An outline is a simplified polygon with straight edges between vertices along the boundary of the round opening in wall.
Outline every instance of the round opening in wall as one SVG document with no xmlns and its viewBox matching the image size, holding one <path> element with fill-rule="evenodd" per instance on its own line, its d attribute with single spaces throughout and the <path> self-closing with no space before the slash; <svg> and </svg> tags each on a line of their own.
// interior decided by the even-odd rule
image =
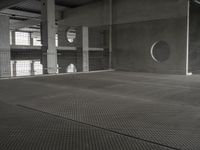
<svg viewBox="0 0 200 150">
<path fill-rule="evenodd" d="M 70 27 L 67 31 L 66 29 L 66 36 L 67 40 L 69 43 L 73 43 L 76 37 L 76 29 L 74 27 Z"/>
<path fill-rule="evenodd" d="M 159 41 L 155 43 L 154 43 L 151 48 L 151 56 L 153 59 L 154 60 L 157 62 L 163 62 L 169 59 L 170 53 L 170 47 L 168 43 L 164 41 Z"/>
<path fill-rule="evenodd" d="M 73 73 L 77 72 L 76 66 L 73 64 L 69 64 L 67 67 L 67 71 L 66 69 L 67 73 Z"/>
</svg>

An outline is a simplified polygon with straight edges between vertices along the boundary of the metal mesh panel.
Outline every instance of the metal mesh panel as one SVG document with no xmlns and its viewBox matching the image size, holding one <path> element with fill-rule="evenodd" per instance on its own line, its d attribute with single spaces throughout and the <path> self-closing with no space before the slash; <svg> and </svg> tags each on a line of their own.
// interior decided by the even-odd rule
<svg viewBox="0 0 200 150">
<path fill-rule="evenodd" d="M 41 15 L 37 10 L 41 9 L 40 2 L 27 1 L 20 4 L 12 8 L 19 10 L 28 8 L 26 9 L 34 10 L 32 18 L 28 12 L 25 14 L 21 14 L 21 20 L 16 20 L 15 16 L 10 17 L 10 43 L 11 47 L 9 63 L 10 69 L 11 70 L 8 76 L 24 76 L 37 75 L 45 73 L 55 73 L 56 68 L 58 73 L 79 72 L 85 71 L 84 68 L 86 67 L 88 71 L 104 70 L 109 68 L 109 32 L 110 28 L 109 17 L 109 3 L 106 1 L 101 1 L 103 10 L 98 7 L 97 10 L 93 9 L 89 10 L 92 18 L 94 17 L 92 13 L 95 13 L 96 19 L 92 24 L 88 24 L 82 19 L 78 22 L 72 20 L 70 24 L 64 20 L 60 21 L 61 17 L 57 17 L 66 9 L 62 8 L 56 9 L 56 20 L 57 20 L 55 28 L 56 32 L 55 39 L 55 44 L 57 51 L 57 59 L 54 52 L 52 53 L 54 54 L 48 53 L 52 50 L 45 47 L 47 47 L 45 42 L 48 37 L 45 38 L 44 33 L 42 37 L 40 33 L 43 33 L 46 26 L 41 23 Z M 87 39 L 88 42 L 88 46 L 86 54 L 84 52 L 84 45 L 87 45 L 84 39 Z M 85 26 L 88 30 L 87 37 L 83 33 L 83 29 Z M 71 42 L 66 38 L 75 38 Z M 52 62 L 50 62 L 50 58 L 54 58 Z M 75 18 L 79 17 L 79 15 L 74 15 Z M 72 28 L 71 32 L 67 31 Z M 56 67 L 56 59 L 57 60 L 57 69 Z M 103 13 L 96 13 L 100 11 Z M 71 35 L 67 35 L 68 32 Z M 37 61 L 37 67 L 35 65 Z M 31 63 L 33 67 L 31 69 Z M 72 69 L 70 65 L 74 67 Z"/>
<path fill-rule="evenodd" d="M 10 52 L 7 50 L 2 51 L 4 50 L 0 50 L 0 77 L 9 77 L 10 75 L 10 60 L 9 62 L 10 58 Z"/>
<path fill-rule="evenodd" d="M 26 32 L 15 32 L 15 41 L 16 39 L 15 44 L 18 45 L 22 45 L 26 46 L 30 45 L 30 34 Z"/>
<path fill-rule="evenodd" d="M 43 74 L 43 67 L 41 63 L 40 64 L 40 60 L 15 60 L 11 61 L 11 75 L 12 77 L 19 76 L 28 76 L 39 75 Z"/>
</svg>

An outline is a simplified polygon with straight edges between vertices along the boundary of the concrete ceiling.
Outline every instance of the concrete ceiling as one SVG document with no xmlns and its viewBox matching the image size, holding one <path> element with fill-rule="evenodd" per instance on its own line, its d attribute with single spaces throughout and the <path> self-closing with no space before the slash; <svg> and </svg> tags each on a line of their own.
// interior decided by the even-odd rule
<svg viewBox="0 0 200 150">
<path fill-rule="evenodd" d="M 11 6 L 21 2 L 25 0 L 1 0 L 0 3 L 0 10 L 11 7 Z"/>
<path fill-rule="evenodd" d="M 69 7 L 76 7 L 87 4 L 92 2 L 99 1 L 97 0 L 56 0 L 56 3 L 60 5 L 63 5 Z"/>
<path fill-rule="evenodd" d="M 2 9 L 0 12 L 4 14 L 4 15 L 8 15 L 12 18 L 15 18 L 20 20 L 25 18 L 34 19 L 34 18 L 38 19 L 40 18 L 41 10 L 41 0 L 12 0 L 8 0 L 6 1 L 10 3 L 5 5 L 6 7 L 7 5 L 6 9 Z M 59 20 L 61 19 L 60 16 L 63 11 L 67 9 L 81 6 L 86 5 L 93 2 L 100 1 L 98 0 L 55 0 L 56 4 L 56 19 Z M 14 6 L 14 1 L 17 3 Z M 0 3 L 0 9 L 1 7 L 1 1 Z M 13 1 L 12 4 L 10 1 Z M 6 0 L 2 0 L 4 1 Z"/>
<path fill-rule="evenodd" d="M 40 22 L 41 12 L 41 0 L 1 0 L 0 5 L 0 12 L 1 14 L 8 15 L 10 18 L 10 26 L 12 30 L 18 30 L 27 27 L 31 27 L 38 24 Z M 62 13 L 65 9 L 69 8 L 73 8 L 78 7 L 101 0 L 55 0 L 56 6 L 56 20 L 58 20 L 62 19 Z"/>
</svg>

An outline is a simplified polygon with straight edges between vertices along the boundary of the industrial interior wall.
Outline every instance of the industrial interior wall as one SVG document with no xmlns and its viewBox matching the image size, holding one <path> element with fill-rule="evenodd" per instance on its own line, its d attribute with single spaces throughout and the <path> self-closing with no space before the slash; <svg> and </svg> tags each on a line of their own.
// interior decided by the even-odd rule
<svg viewBox="0 0 200 150">
<path fill-rule="evenodd" d="M 70 50 L 61 52 L 65 54 L 65 56 L 61 56 L 58 58 L 58 62 L 59 66 L 63 66 L 64 67 L 71 63 L 73 63 L 78 69 L 78 71 L 81 71 L 82 61 L 82 47 L 81 43 L 82 39 L 81 34 L 81 26 L 88 26 L 89 28 L 89 45 L 90 49 L 89 56 L 89 70 L 91 71 L 108 69 L 109 57 L 109 48 L 108 50 L 109 45 L 108 40 L 109 42 L 109 34 L 108 19 L 109 15 L 108 10 L 108 1 L 104 0 L 106 1 L 102 1 L 95 3 L 89 4 L 81 7 L 68 9 L 66 11 L 64 14 L 64 19 L 58 22 L 58 39 L 59 43 L 58 45 L 62 47 L 75 47 L 78 49 L 76 50 Z M 73 43 L 70 43 L 67 39 L 66 35 L 67 31 L 70 27 L 74 27 L 76 30 L 76 37 Z M 105 49 L 102 51 L 97 51 L 94 49 L 103 49 L 101 48 Z"/>
<path fill-rule="evenodd" d="M 189 52 L 189 71 L 193 73 L 193 74 L 197 73 L 198 75 L 200 72 L 200 25 L 200 16 L 199 18 L 200 10 L 200 5 L 196 3 L 191 3 L 190 12 L 190 32 Z"/>
<path fill-rule="evenodd" d="M 10 66 L 10 52 L 9 35 L 9 17 L 1 15 L 0 16 L 0 77 L 10 77 L 11 73 Z"/>
<path fill-rule="evenodd" d="M 150 72 L 161 73 L 184 74 L 186 73 L 186 60 L 187 38 L 187 12 L 188 0 L 121 0 L 114 0 L 113 3 L 113 58 L 113 63 L 114 69 L 119 70 L 129 71 Z M 167 43 L 170 50 L 169 50 L 167 59 L 161 62 L 154 59 L 151 54 L 151 47 L 160 41 Z M 163 58 L 165 54 L 164 54 L 158 52 L 157 57 Z"/>
</svg>

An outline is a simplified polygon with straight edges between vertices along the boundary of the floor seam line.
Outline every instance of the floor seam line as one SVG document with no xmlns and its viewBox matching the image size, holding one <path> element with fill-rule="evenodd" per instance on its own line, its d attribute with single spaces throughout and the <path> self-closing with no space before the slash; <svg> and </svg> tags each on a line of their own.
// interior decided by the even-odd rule
<svg viewBox="0 0 200 150">
<path fill-rule="evenodd" d="M 163 144 L 155 142 L 148 140 L 147 140 L 134 136 L 123 133 L 118 132 L 111 129 L 109 129 L 101 127 L 87 123 L 86 123 L 79 121 L 68 118 L 54 114 L 52 114 L 48 112 L 43 111 L 33 108 L 19 104 L 16 104 L 16 106 L 23 108 L 27 110 L 31 110 L 37 112 L 39 112 L 47 115 L 52 116 L 56 118 L 57 118 L 70 121 L 84 125 L 100 129 L 106 131 L 110 132 L 123 136 L 135 139 L 141 141 L 148 143 L 155 144 L 153 145 L 158 145 L 162 147 L 169 148 L 175 150 L 181 150 L 181 149 L 170 146 Z"/>
</svg>

